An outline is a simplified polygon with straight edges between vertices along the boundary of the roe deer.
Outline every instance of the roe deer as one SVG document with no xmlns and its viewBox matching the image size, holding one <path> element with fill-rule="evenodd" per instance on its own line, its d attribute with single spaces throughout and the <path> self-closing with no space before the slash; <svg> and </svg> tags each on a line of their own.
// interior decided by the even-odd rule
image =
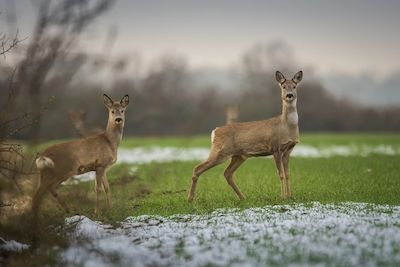
<svg viewBox="0 0 400 267">
<path fill-rule="evenodd" d="M 237 122 L 239 114 L 239 106 L 237 105 L 229 105 L 225 108 L 226 120 L 226 124 L 229 124 Z"/>
<path fill-rule="evenodd" d="M 115 102 L 105 94 L 103 96 L 105 106 L 108 110 L 108 121 L 106 130 L 100 134 L 79 139 L 64 143 L 53 145 L 40 154 L 36 160 L 36 165 L 40 172 L 39 186 L 32 200 L 32 210 L 36 221 L 40 204 L 46 191 L 49 191 L 57 200 L 67 213 L 69 212 L 65 203 L 58 195 L 55 190 L 58 185 L 72 176 L 92 171 L 96 171 L 96 183 L 95 187 L 96 193 L 96 203 L 95 214 L 99 213 L 99 195 L 103 187 L 105 193 L 107 198 L 107 205 L 111 208 L 111 201 L 108 181 L 106 175 L 107 170 L 117 161 L 117 149 L 122 137 L 125 120 L 125 110 L 129 103 L 129 96 L 125 95 L 119 102 Z"/>
<path fill-rule="evenodd" d="M 252 157 L 273 155 L 280 179 L 282 197 L 286 198 L 291 196 L 291 191 L 289 177 L 289 156 L 293 148 L 299 141 L 298 116 L 296 107 L 297 101 L 297 95 L 296 88 L 298 84 L 302 79 L 303 75 L 302 71 L 297 72 L 291 80 L 287 80 L 281 72 L 277 71 L 275 75 L 281 90 L 282 114 L 278 116 L 265 120 L 240 123 L 233 123 L 214 129 L 211 134 L 211 150 L 208 159 L 196 166 L 193 171 L 191 188 L 188 195 L 188 201 L 192 203 L 194 196 L 197 182 L 200 175 L 209 169 L 231 158 L 231 162 L 224 172 L 224 175 L 228 183 L 236 193 L 240 199 L 244 199 L 244 196 L 236 184 L 233 179 L 233 174 L 247 158 Z"/>
<path fill-rule="evenodd" d="M 69 118 L 77 136 L 80 137 L 84 137 L 88 136 L 102 133 L 102 130 L 98 128 L 90 129 L 89 130 L 86 126 L 86 111 L 82 109 L 81 110 L 75 111 L 72 110 L 68 112 Z"/>
</svg>

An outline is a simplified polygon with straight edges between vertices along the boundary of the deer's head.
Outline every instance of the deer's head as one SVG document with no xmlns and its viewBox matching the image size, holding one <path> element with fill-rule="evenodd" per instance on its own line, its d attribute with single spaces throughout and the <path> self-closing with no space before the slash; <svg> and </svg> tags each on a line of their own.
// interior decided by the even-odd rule
<svg viewBox="0 0 400 267">
<path fill-rule="evenodd" d="M 237 105 L 229 105 L 225 107 L 225 113 L 227 117 L 232 118 L 237 118 L 239 113 L 239 106 Z"/>
<path fill-rule="evenodd" d="M 74 111 L 72 110 L 68 112 L 71 123 L 74 127 L 74 128 L 78 130 L 82 130 L 84 127 L 85 122 L 86 118 L 86 112 L 82 109 L 80 110 Z"/>
<path fill-rule="evenodd" d="M 124 126 L 125 118 L 125 110 L 129 103 L 129 97 L 130 96 L 126 95 L 119 101 L 113 101 L 110 97 L 103 93 L 103 97 L 104 103 L 109 113 L 109 120 L 108 118 L 109 124 L 111 124 L 121 128 Z"/>
<path fill-rule="evenodd" d="M 282 101 L 286 102 L 287 103 L 291 103 L 297 99 L 297 87 L 298 83 L 302 80 L 303 75 L 302 71 L 297 72 L 291 80 L 287 80 L 284 76 L 280 71 L 276 71 L 276 74 L 275 74 L 277 82 L 278 82 L 281 89 L 281 95 Z"/>
</svg>

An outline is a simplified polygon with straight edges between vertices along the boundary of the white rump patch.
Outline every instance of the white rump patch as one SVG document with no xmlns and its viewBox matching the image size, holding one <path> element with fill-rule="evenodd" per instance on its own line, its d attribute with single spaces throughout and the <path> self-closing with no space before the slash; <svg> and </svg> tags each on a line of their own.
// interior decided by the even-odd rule
<svg viewBox="0 0 400 267">
<path fill-rule="evenodd" d="M 50 168 L 54 168 L 54 163 L 52 159 L 48 157 L 42 156 L 38 158 L 37 158 L 35 162 L 38 169 Z"/>
<path fill-rule="evenodd" d="M 211 133 L 211 143 L 215 142 L 214 141 L 215 135 L 215 131 L 214 129 Z"/>
</svg>

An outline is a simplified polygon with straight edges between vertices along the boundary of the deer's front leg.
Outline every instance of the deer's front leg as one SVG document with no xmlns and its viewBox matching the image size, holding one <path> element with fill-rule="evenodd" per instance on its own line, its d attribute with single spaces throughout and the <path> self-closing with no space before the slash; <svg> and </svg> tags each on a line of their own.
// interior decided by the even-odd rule
<svg viewBox="0 0 400 267">
<path fill-rule="evenodd" d="M 105 174 L 105 169 L 103 168 L 97 168 L 96 171 L 96 181 L 95 185 L 96 197 L 96 201 L 95 214 L 98 215 L 100 210 L 99 209 L 99 196 L 102 190 L 102 179 Z"/>
<path fill-rule="evenodd" d="M 280 179 L 281 189 L 281 197 L 286 198 L 288 194 L 287 189 L 286 183 L 285 174 L 283 163 L 282 153 L 280 152 L 276 152 L 278 153 L 273 154 L 277 169 L 278 175 Z"/>
<path fill-rule="evenodd" d="M 106 194 L 107 205 L 109 209 L 110 209 L 112 205 L 111 201 L 111 197 L 110 188 L 107 177 L 106 172 L 104 172 L 104 175 L 102 177 L 102 182 L 105 194 Z"/>
<path fill-rule="evenodd" d="M 289 149 L 289 150 L 285 152 L 282 159 L 283 159 L 283 164 L 285 176 L 285 180 L 287 195 L 287 197 L 291 197 L 292 194 L 291 193 L 290 176 L 289 161 L 290 154 L 292 150 L 293 149 Z"/>
<path fill-rule="evenodd" d="M 290 155 L 295 145 L 296 144 L 290 144 L 284 152 L 283 157 L 283 164 L 285 175 L 288 197 L 291 197 L 292 195 L 291 191 L 290 178 L 290 174 L 289 161 Z"/>
</svg>

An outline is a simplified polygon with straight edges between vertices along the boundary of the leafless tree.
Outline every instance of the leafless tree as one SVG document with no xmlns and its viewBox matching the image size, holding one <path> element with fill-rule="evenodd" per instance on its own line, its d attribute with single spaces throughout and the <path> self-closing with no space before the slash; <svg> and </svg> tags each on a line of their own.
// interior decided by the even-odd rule
<svg viewBox="0 0 400 267">
<path fill-rule="evenodd" d="M 1 111 L 0 122 L 0 178 L 13 181 L 17 188 L 19 187 L 16 178 L 22 174 L 31 174 L 24 167 L 24 157 L 22 146 L 16 142 L 9 141 L 24 129 L 30 129 L 32 138 L 37 140 L 40 128 L 41 115 L 53 99 L 49 98 L 46 104 L 42 102 L 41 92 L 44 84 L 57 60 L 67 55 L 78 39 L 83 30 L 99 15 L 108 9 L 115 0 L 64 0 L 58 1 L 42 0 L 37 2 L 38 15 L 33 35 L 31 36 L 23 57 L 9 79 L 7 87 L 8 92 L 6 101 Z M 18 30 L 12 39 L 5 34 L 0 33 L 0 56 L 4 56 L 18 46 L 21 41 L 18 37 Z M 31 106 L 18 109 L 18 98 L 28 98 Z"/>
<path fill-rule="evenodd" d="M 4 33 L 0 33 L 0 56 L 1 56 L 5 57 L 7 53 L 11 51 L 12 49 L 17 47 L 20 42 L 22 42 L 18 35 L 18 30 L 13 37 L 10 37 L 8 36 Z"/>
<path fill-rule="evenodd" d="M 0 181 L 0 183 L 2 179 L 7 179 L 15 185 L 17 189 L 21 190 L 17 182 L 17 175 L 21 170 L 19 163 L 23 161 L 19 160 L 23 157 L 22 147 L 18 144 L 10 143 L 6 141 L 6 138 L 13 135 L 13 133 L 17 132 L 18 128 L 13 130 L 9 132 L 8 130 L 10 129 L 9 125 L 18 121 L 21 118 L 11 118 L 4 115 L 6 114 L 5 110 L 0 110 Z M 6 57 L 6 54 L 11 52 L 15 48 L 16 48 L 21 41 L 18 37 L 18 30 L 13 38 L 8 37 L 5 33 L 0 33 L 0 56 Z M 11 76 L 9 80 L 8 87 L 8 95 L 5 107 L 7 109 L 13 97 L 13 91 L 12 82 L 14 75 L 15 71 Z M 1 195 L 1 187 L 0 190 L 0 208 L 9 205 L 2 202 Z"/>
<path fill-rule="evenodd" d="M 30 103 L 30 109 L 35 115 L 40 114 L 42 88 L 52 69 L 57 60 L 68 54 L 73 47 L 77 42 L 83 30 L 96 18 L 110 7 L 114 0 L 63 0 L 59 1 L 43 0 L 37 4 L 38 14 L 34 31 L 29 43 L 24 57 L 19 64 L 16 77 L 17 85 L 17 94 L 29 97 Z M 31 136 L 33 140 L 38 140 L 41 124 L 40 116 L 37 122 L 31 128 Z"/>
</svg>

